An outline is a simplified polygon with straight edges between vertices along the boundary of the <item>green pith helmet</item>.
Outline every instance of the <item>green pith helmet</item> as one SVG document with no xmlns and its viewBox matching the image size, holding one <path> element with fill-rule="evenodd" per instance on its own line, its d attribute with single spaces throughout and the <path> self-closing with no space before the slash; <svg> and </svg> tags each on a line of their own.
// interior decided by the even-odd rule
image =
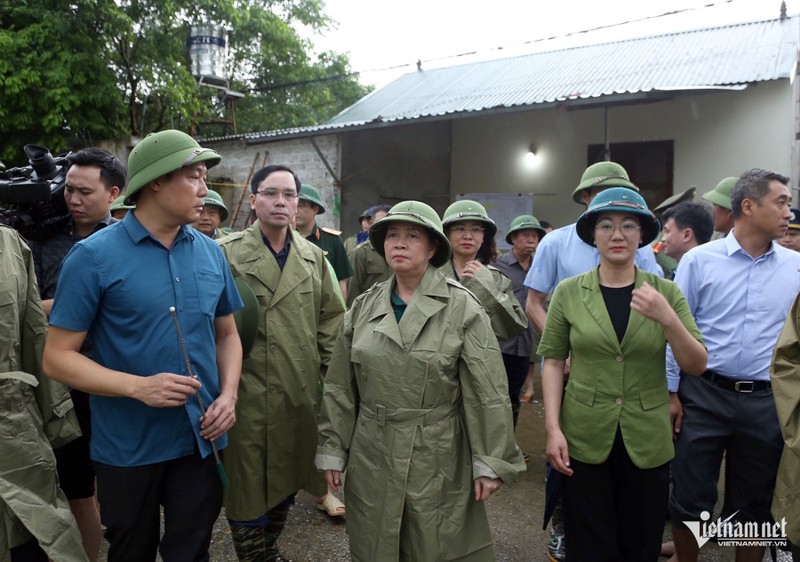
<svg viewBox="0 0 800 562">
<path fill-rule="evenodd" d="M 541 226 L 537 218 L 531 215 L 521 215 L 514 219 L 511 224 L 505 239 L 508 244 L 512 244 L 512 233 L 522 230 L 534 230 L 538 233 L 540 241 L 545 236 L 546 232 Z"/>
<path fill-rule="evenodd" d="M 135 205 L 125 205 L 124 203 L 125 193 L 117 197 L 113 202 L 110 208 L 110 212 L 114 213 L 113 212 L 117 210 L 128 210 L 135 209 Z"/>
<path fill-rule="evenodd" d="M 739 178 L 737 177 L 729 177 L 722 180 L 716 185 L 714 189 L 702 195 L 702 198 L 712 203 L 720 206 L 728 210 L 732 210 L 731 199 L 732 190 Z"/>
<path fill-rule="evenodd" d="M 674 206 L 680 203 L 693 200 L 696 190 L 696 186 L 693 186 L 682 192 L 669 197 L 652 210 L 656 213 L 661 213 Z"/>
<path fill-rule="evenodd" d="M 456 223 L 464 221 L 476 221 L 484 224 L 485 232 L 485 240 L 493 238 L 497 231 L 496 223 L 491 219 L 483 206 L 475 201 L 465 199 L 452 203 L 446 210 L 443 216 L 442 224 L 445 229 Z"/>
<path fill-rule="evenodd" d="M 653 213 L 649 210 L 644 199 L 635 191 L 625 188 L 611 188 L 603 191 L 594 198 L 587 209 L 579 218 L 576 225 L 578 236 L 586 243 L 593 246 L 595 245 L 593 232 L 599 215 L 605 212 L 619 212 L 630 213 L 638 216 L 642 225 L 640 247 L 650 244 L 658 235 L 660 231 L 660 223 Z"/>
<path fill-rule="evenodd" d="M 448 238 L 444 234 L 441 221 L 437 213 L 427 204 L 416 201 L 404 201 L 393 206 L 385 217 L 381 218 L 372 225 L 369 232 L 369 238 L 374 248 L 380 256 L 385 258 L 384 242 L 388 225 L 392 222 L 408 222 L 422 226 L 428 229 L 433 239 L 438 239 L 437 250 L 429 262 L 435 267 L 442 267 L 450 258 L 451 249 Z"/>
<path fill-rule="evenodd" d="M 244 307 L 234 312 L 234 318 L 241 341 L 244 357 L 248 356 L 254 345 L 258 334 L 259 312 L 259 306 L 257 298 L 247 283 L 240 278 L 235 278 L 234 280 L 240 296 L 244 303 Z"/>
<path fill-rule="evenodd" d="M 128 205 L 135 204 L 135 197 L 144 186 L 160 177 L 190 164 L 205 162 L 208 169 L 220 163 L 222 158 L 217 152 L 209 148 L 202 148 L 190 135 L 177 130 L 171 129 L 149 134 L 133 148 L 128 160 L 128 185 L 125 195 L 124 203 Z"/>
<path fill-rule="evenodd" d="M 229 212 L 220 194 L 217 192 L 209 189 L 208 193 L 204 199 L 204 205 L 209 205 L 214 206 L 219 208 L 220 212 L 221 221 L 225 221 L 229 217 Z"/>
<path fill-rule="evenodd" d="M 628 173 L 621 165 L 614 162 L 606 161 L 602 161 L 591 165 L 584 171 L 579 184 L 572 194 L 572 198 L 576 203 L 583 204 L 580 192 L 597 187 L 623 187 L 631 189 L 638 192 L 638 188 L 630 181 Z"/>
<path fill-rule="evenodd" d="M 299 195 L 299 199 L 307 201 L 318 206 L 319 208 L 317 214 L 322 214 L 326 211 L 322 203 L 318 190 L 312 186 L 307 184 L 301 184 L 301 189 Z"/>
</svg>

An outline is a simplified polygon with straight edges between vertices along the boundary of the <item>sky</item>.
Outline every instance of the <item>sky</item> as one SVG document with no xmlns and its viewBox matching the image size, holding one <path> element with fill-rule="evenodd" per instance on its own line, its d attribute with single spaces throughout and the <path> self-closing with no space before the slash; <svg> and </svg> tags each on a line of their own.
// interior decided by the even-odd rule
<svg viewBox="0 0 800 562">
<path fill-rule="evenodd" d="M 688 29 L 693 29 L 749 21 L 778 18 L 781 0 L 481 0 L 325 0 L 324 12 L 338 22 L 337 28 L 323 34 L 309 35 L 318 50 L 331 50 L 350 54 L 351 69 L 360 72 L 360 82 L 380 87 L 406 73 L 416 71 L 416 62 L 421 59 L 423 70 L 580 45 Z M 800 12 L 800 0 L 786 0 L 787 12 L 791 16 Z M 681 12 L 673 15 L 662 15 L 670 12 Z"/>
</svg>

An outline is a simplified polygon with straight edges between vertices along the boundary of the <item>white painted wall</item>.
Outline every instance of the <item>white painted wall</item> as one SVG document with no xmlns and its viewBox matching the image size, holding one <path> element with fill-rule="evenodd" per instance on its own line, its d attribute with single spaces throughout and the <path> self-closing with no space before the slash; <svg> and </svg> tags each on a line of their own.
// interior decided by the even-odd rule
<svg viewBox="0 0 800 562">
<path fill-rule="evenodd" d="M 792 89 L 787 79 L 750 85 L 745 91 L 683 96 L 666 102 L 612 107 L 609 116 L 611 142 L 630 142 L 664 140 L 674 140 L 674 188 L 676 192 L 697 184 L 699 194 L 709 191 L 723 177 L 739 174 L 752 167 L 759 167 L 787 174 L 791 173 L 794 130 Z M 574 221 L 583 208 L 571 201 L 571 194 L 586 166 L 587 145 L 604 143 L 603 109 L 570 110 L 552 109 L 454 120 L 452 130 L 451 195 L 467 192 L 533 192 L 536 215 L 558 226 Z M 534 167 L 525 166 L 523 158 L 532 142 L 538 149 Z"/>
</svg>

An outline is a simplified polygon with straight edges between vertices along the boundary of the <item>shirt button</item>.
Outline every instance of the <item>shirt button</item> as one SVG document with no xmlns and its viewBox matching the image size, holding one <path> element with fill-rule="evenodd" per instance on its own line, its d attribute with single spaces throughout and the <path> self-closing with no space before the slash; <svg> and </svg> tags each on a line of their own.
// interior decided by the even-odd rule
<svg viewBox="0 0 800 562">
<path fill-rule="evenodd" d="M 618 406 L 622 405 L 623 401 L 624 400 L 620 397 L 618 397 L 615 401 L 615 402 Z"/>
<path fill-rule="evenodd" d="M 180 282 L 180 277 L 176 277 L 175 280 L 176 278 L 176 282 Z"/>
<path fill-rule="evenodd" d="M 624 359 L 622 355 L 619 355 L 615 358 L 618 363 L 624 362 L 623 361 Z"/>
</svg>

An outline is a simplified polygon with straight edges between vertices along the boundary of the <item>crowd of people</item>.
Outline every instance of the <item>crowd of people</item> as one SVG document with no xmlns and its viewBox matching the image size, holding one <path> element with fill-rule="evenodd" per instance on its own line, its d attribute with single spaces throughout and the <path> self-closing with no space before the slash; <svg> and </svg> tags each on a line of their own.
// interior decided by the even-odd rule
<svg viewBox="0 0 800 562">
<path fill-rule="evenodd" d="M 545 525 L 551 524 L 546 557 L 552 561 L 698 560 L 700 545 L 688 525 L 711 518 L 724 458 L 725 484 L 721 516 L 742 524 L 783 521 L 795 561 L 800 559 L 800 500 L 797 493 L 800 361 L 800 211 L 791 207 L 790 178 L 758 168 L 727 178 L 694 202 L 694 187 L 650 209 L 623 167 L 611 161 L 592 164 L 583 172 L 571 199 L 586 208 L 575 223 L 557 229 L 527 213 L 500 226 L 476 200 L 457 200 L 440 215 L 423 200 L 374 205 L 360 214 L 358 233 L 347 239 L 316 221 L 326 210 L 320 193 L 285 165 L 271 164 L 255 172 L 248 187 L 253 223 L 237 233 L 223 226 L 230 214 L 222 196 L 207 187 L 207 175 L 222 157 L 178 130 L 151 133 L 132 150 L 127 167 L 108 152 L 91 147 L 68 155 L 64 195 L 70 214 L 51 237 L 28 243 L 10 227 L 0 227 L 3 308 L 0 371 L 3 458 L 0 462 L 0 560 L 97 562 L 104 537 L 108 542 L 108 560 L 208 561 L 213 527 L 223 509 L 239 561 L 286 561 L 276 546 L 296 495 L 304 489 L 331 518 L 346 516 L 351 558 L 356 561 L 495 560 L 484 501 L 525 471 L 529 456 L 516 445 L 515 428 L 535 371 L 541 371 L 547 445 Z M 764 546 L 737 545 L 737 561 L 762 560 Z M 503 228 L 508 252 L 497 252 L 498 225 Z M 675 542 L 661 544 L 666 523 Z"/>
</svg>

